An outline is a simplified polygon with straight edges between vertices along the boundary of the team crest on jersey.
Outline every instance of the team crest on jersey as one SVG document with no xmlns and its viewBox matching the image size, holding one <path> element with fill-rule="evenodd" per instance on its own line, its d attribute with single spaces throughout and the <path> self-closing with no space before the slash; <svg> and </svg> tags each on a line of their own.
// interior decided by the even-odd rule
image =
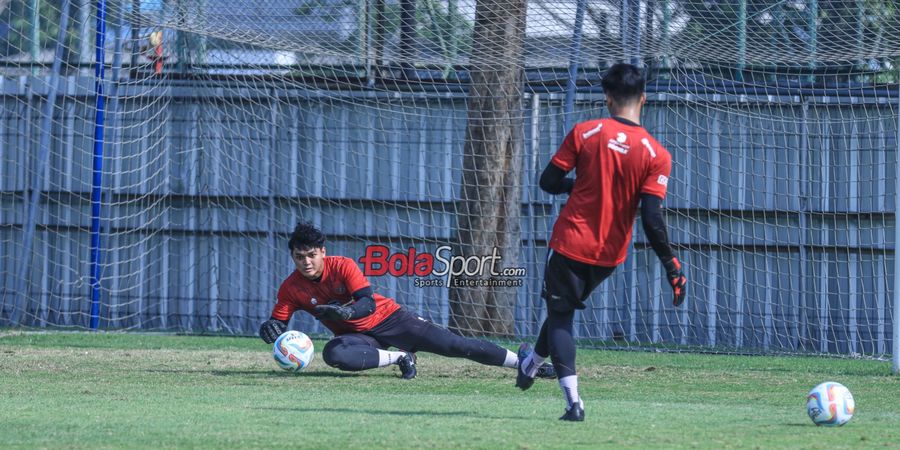
<svg viewBox="0 0 900 450">
<path fill-rule="evenodd" d="M 608 144 L 608 148 L 621 154 L 627 154 L 630 148 L 627 143 L 627 135 L 620 131 L 615 139 L 609 139 Z"/>
<path fill-rule="evenodd" d="M 318 302 L 316 298 L 312 297 L 314 298 L 311 298 L 311 304 L 313 305 L 317 305 Z"/>
</svg>

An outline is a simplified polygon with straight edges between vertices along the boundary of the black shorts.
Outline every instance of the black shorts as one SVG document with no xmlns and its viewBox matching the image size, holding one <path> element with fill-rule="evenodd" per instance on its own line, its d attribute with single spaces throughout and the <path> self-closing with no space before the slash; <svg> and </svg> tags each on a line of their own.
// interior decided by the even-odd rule
<svg viewBox="0 0 900 450">
<path fill-rule="evenodd" d="M 393 347 L 403 351 L 416 352 L 423 342 L 427 346 L 432 340 L 446 338 L 446 334 L 451 332 L 428 321 L 402 308 L 391 314 L 380 323 L 370 330 L 336 335 L 329 343 L 333 342 L 337 344 L 354 345 L 365 345 L 384 350 Z"/>
<path fill-rule="evenodd" d="M 394 347 L 405 351 L 414 352 L 418 351 L 421 344 L 430 340 L 440 338 L 448 331 L 417 315 L 402 308 L 394 312 L 373 328 L 362 333 L 378 342 L 380 348 L 385 349 L 389 347 Z"/>
<path fill-rule="evenodd" d="M 605 267 L 592 265 L 573 260 L 550 249 L 551 254 L 545 269 L 542 296 L 546 302 L 549 310 L 566 313 L 570 312 L 576 309 L 586 309 L 584 302 L 598 285 L 613 273 L 616 267 Z"/>
</svg>

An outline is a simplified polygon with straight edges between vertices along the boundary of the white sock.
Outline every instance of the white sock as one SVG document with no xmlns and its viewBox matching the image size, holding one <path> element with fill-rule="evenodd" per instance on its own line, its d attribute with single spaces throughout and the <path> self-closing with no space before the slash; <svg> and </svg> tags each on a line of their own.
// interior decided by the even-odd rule
<svg viewBox="0 0 900 450">
<path fill-rule="evenodd" d="M 507 349 L 506 357 L 502 367 L 510 368 L 514 368 L 518 367 L 518 362 L 519 362 L 517 354 Z"/>
<path fill-rule="evenodd" d="M 396 364 L 398 359 L 405 354 L 404 352 L 394 351 L 389 351 L 378 349 L 379 359 L 379 363 L 378 367 L 384 367 L 389 365 Z"/>
<path fill-rule="evenodd" d="M 524 367 L 523 372 L 530 377 L 534 378 L 538 370 L 545 360 L 545 358 L 540 356 L 533 351 L 531 351 L 529 355 L 522 361 L 523 367 Z"/>
<path fill-rule="evenodd" d="M 581 402 L 578 392 L 578 384 L 577 375 L 571 375 L 559 379 L 558 382 L 565 396 L 569 409 L 574 404 Z"/>
</svg>

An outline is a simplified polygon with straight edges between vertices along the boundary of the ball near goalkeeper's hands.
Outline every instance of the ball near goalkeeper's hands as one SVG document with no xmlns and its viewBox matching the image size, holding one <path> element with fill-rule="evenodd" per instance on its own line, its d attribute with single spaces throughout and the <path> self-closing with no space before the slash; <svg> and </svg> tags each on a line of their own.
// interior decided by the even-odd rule
<svg viewBox="0 0 900 450">
<path fill-rule="evenodd" d="M 261 324 L 259 331 L 259 336 L 268 344 L 273 344 L 280 335 L 286 331 L 286 327 L 283 322 L 275 319 L 269 319 Z"/>
<path fill-rule="evenodd" d="M 667 279 L 673 290 L 673 305 L 677 307 L 683 303 L 686 293 L 686 278 L 683 272 L 681 262 L 675 257 L 673 257 L 667 261 L 663 261 L 663 266 L 665 267 L 667 274 Z"/>
</svg>

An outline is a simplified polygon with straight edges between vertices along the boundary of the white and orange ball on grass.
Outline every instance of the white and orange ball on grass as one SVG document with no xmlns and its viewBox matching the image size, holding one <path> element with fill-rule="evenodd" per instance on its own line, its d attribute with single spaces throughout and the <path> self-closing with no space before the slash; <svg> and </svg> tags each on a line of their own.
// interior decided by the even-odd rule
<svg viewBox="0 0 900 450">
<path fill-rule="evenodd" d="M 280 335 L 274 343 L 273 350 L 273 356 L 275 361 L 282 369 L 294 372 L 298 372 L 309 366 L 309 364 L 313 361 L 315 353 L 313 344 L 310 338 L 304 333 L 294 330 L 290 330 Z"/>
<path fill-rule="evenodd" d="M 807 413 L 811 420 L 818 426 L 841 426 L 847 423 L 853 416 L 855 409 L 855 402 L 852 394 L 845 386 L 839 383 L 828 381 L 815 386 L 809 393 L 807 397 Z"/>
</svg>

